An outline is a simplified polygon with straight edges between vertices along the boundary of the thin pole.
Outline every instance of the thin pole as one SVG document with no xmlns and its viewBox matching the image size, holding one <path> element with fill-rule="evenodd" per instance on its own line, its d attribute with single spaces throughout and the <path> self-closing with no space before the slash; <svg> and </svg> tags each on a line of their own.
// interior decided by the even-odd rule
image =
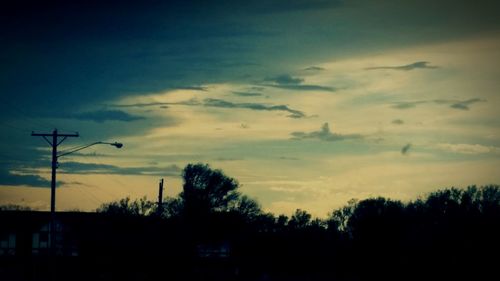
<svg viewBox="0 0 500 281">
<path fill-rule="evenodd" d="M 158 205 L 158 213 L 160 216 L 163 211 L 163 189 L 164 179 L 161 179 L 159 183 L 159 188 Z"/>
<path fill-rule="evenodd" d="M 53 216 L 55 212 L 56 189 L 56 179 L 57 159 L 57 155 L 58 133 L 57 129 L 55 129 L 52 134 L 52 164 L 51 185 L 51 215 Z"/>
<path fill-rule="evenodd" d="M 67 137 L 79 137 L 79 133 L 71 134 L 59 134 L 57 128 L 51 133 L 36 133 L 32 132 L 31 136 L 43 137 L 52 148 L 52 153 L 51 176 L 51 193 L 50 214 L 49 237 L 49 254 L 54 257 L 56 253 L 55 249 L 56 235 L 55 215 L 56 191 L 56 171 L 58 163 L 57 158 L 58 160 L 57 149 L 58 145 L 62 143 Z M 51 140 L 50 140 L 46 137 L 51 137 Z M 63 138 L 59 141 L 59 137 Z"/>
</svg>

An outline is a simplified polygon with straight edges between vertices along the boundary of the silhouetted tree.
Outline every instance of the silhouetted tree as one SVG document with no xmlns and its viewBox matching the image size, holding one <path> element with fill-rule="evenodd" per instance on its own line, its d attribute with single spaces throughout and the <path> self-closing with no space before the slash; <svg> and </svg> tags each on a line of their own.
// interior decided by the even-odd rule
<svg viewBox="0 0 500 281">
<path fill-rule="evenodd" d="M 108 203 L 102 204 L 96 211 L 101 213 L 105 213 L 113 215 L 123 215 L 142 216 L 146 216 L 151 214 L 155 212 L 156 208 L 155 203 L 150 201 L 143 197 L 137 200 L 131 201 L 129 197 L 116 201 Z"/>
<path fill-rule="evenodd" d="M 256 219 L 258 216 L 262 214 L 262 211 L 259 203 L 255 200 L 245 195 L 241 196 L 236 199 L 229 202 L 228 210 L 237 213 L 248 220 L 252 221 Z"/>
<path fill-rule="evenodd" d="M 208 214 L 212 212 L 223 211 L 227 211 L 231 203 L 239 198 L 239 193 L 236 191 L 239 186 L 238 182 L 234 179 L 227 176 L 220 170 L 212 170 L 208 164 L 188 164 L 184 169 L 182 174 L 184 182 L 183 190 L 180 196 L 183 202 L 184 209 L 188 215 L 201 214 Z"/>
<path fill-rule="evenodd" d="M 311 220 L 311 215 L 305 211 L 298 208 L 292 216 L 287 225 L 293 229 L 304 229 L 309 226 L 310 226 Z"/>
<path fill-rule="evenodd" d="M 183 201 L 179 198 L 165 198 L 162 204 L 162 212 L 161 217 L 166 218 L 177 218 L 181 216 L 184 207 L 183 205 Z"/>
<path fill-rule="evenodd" d="M 0 205 L 0 211 L 30 211 L 33 209 L 29 208 L 31 207 L 25 206 L 14 204 L 7 204 L 5 205 Z"/>
</svg>

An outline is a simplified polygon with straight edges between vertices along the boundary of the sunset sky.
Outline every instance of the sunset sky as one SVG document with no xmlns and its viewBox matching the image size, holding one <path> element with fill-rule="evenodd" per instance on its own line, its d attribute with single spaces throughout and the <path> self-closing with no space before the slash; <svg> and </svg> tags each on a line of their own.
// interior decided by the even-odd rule
<svg viewBox="0 0 500 281">
<path fill-rule="evenodd" d="M 80 138 L 68 138 L 59 148 L 63 150 L 97 141 L 124 142 L 122 150 L 101 144 L 61 158 L 58 173 L 57 210 L 93 210 L 103 203 L 126 197 L 156 200 L 159 178 L 165 178 L 167 196 L 176 196 L 182 188 L 181 170 L 188 163 L 207 163 L 239 181 L 242 193 L 258 200 L 266 211 L 289 214 L 299 207 L 322 217 L 354 198 L 381 196 L 404 200 L 415 199 L 439 188 L 500 183 L 500 5 L 498 1 L 432 0 L 288 0 L 222 1 L 36 1 L 5 1 L 0 9 L 0 204 L 17 204 L 48 211 L 50 204 L 50 147 L 42 138 L 30 136 L 32 131 L 50 133 L 54 128 L 67 133 L 79 132 Z"/>
</svg>

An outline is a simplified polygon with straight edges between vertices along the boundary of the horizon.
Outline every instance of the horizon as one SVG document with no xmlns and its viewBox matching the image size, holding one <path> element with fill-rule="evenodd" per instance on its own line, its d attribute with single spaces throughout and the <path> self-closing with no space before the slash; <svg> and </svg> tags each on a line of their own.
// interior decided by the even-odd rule
<svg viewBox="0 0 500 281">
<path fill-rule="evenodd" d="M 127 197 L 157 199 L 159 178 L 165 178 L 165 196 L 175 197 L 182 189 L 181 170 L 189 163 L 207 163 L 239 181 L 242 193 L 258 200 L 265 211 L 289 215 L 299 208 L 321 218 L 355 198 L 360 200 L 380 196 L 396 200 L 409 201 L 444 188 L 500 184 L 500 114 L 497 109 L 499 103 L 500 19 L 495 15 L 500 6 L 496 1 L 408 1 L 403 4 L 395 0 L 373 1 L 288 1 L 274 0 L 248 3 L 237 1 L 217 1 L 211 5 L 194 1 L 132 1 L 24 3 L 8 2 L 0 12 L 2 27 L 0 95 L 0 125 L 4 131 L 0 140 L 0 204 L 15 204 L 42 210 L 50 210 L 50 148 L 43 139 L 30 137 L 31 131 L 49 133 L 56 128 L 63 133 L 79 133 L 80 137 L 65 140 L 59 149 L 65 150 L 99 141 L 124 143 L 120 150 L 107 146 L 93 146 L 60 159 L 57 175 L 57 210 L 94 210 L 102 204 Z"/>
</svg>

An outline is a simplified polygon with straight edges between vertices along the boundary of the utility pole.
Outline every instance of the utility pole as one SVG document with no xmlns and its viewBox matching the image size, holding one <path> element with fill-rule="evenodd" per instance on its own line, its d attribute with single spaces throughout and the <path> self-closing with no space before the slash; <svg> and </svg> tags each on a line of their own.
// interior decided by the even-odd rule
<svg viewBox="0 0 500 281">
<path fill-rule="evenodd" d="M 159 183 L 159 188 L 158 205 L 158 214 L 161 215 L 163 211 L 163 189 L 164 179 L 162 178 Z"/>
<path fill-rule="evenodd" d="M 57 152 L 57 148 L 66 138 L 71 137 L 79 137 L 79 133 L 71 134 L 59 134 L 56 128 L 52 133 L 38 133 L 32 132 L 31 136 L 43 137 L 48 144 L 52 147 L 52 166 L 51 177 L 51 205 L 50 212 L 51 216 L 50 229 L 50 253 L 55 256 L 55 238 L 56 234 L 55 221 L 55 214 L 56 180 L 56 171 L 58 163 L 57 161 L 58 157 Z"/>
<path fill-rule="evenodd" d="M 79 133 L 71 134 L 59 134 L 56 128 L 52 133 L 36 133 L 32 132 L 31 136 L 39 136 L 43 137 L 52 148 L 52 159 L 51 190 L 51 213 L 55 213 L 55 200 L 56 180 L 57 158 L 58 158 L 57 153 L 57 148 L 66 138 L 71 137 L 79 137 Z M 51 137 L 53 141 L 51 141 L 46 137 Z M 61 141 L 58 137 L 62 137 Z"/>
</svg>

